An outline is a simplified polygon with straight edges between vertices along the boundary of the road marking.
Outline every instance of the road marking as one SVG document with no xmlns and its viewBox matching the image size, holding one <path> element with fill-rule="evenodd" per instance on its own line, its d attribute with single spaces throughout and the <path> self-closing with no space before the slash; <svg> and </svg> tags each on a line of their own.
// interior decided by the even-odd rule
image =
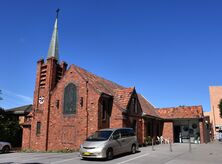
<svg viewBox="0 0 222 164">
<path fill-rule="evenodd" d="M 51 162 L 51 164 L 64 163 L 62 162 L 70 161 L 74 159 L 81 158 L 79 157 L 74 157 L 76 158 L 72 158 L 58 161 L 54 162 Z"/>
<path fill-rule="evenodd" d="M 21 160 L 22 162 L 33 161 L 31 160 L 35 161 L 33 160 L 43 159 L 50 158 L 48 159 L 53 158 L 57 158 L 62 157 L 65 155 L 63 154 L 59 155 L 55 154 L 39 154 L 35 156 L 33 157 L 35 158 L 31 157 L 30 158 L 30 159 Z M 69 155 L 68 153 L 67 155 Z"/>
<path fill-rule="evenodd" d="M 134 158 L 132 158 L 128 160 L 117 163 L 117 164 L 121 164 L 126 163 L 133 160 L 140 158 L 144 156 L 146 156 L 150 154 L 151 153 L 147 153 L 142 155 L 141 155 Z"/>
<path fill-rule="evenodd" d="M 43 157 L 42 156 L 40 157 L 32 158 L 24 160 L 20 160 L 23 162 L 31 161 L 34 160 L 43 159 L 47 158 L 47 156 Z"/>
<path fill-rule="evenodd" d="M 0 161 L 10 160 L 20 158 L 29 158 L 36 157 L 37 156 L 38 158 L 39 154 L 9 154 L 14 156 L 9 158 L 4 158 L 0 159 Z"/>
<path fill-rule="evenodd" d="M 0 164 L 2 161 L 5 162 L 9 160 L 11 161 L 13 160 L 25 162 L 34 160 L 34 161 L 39 159 L 54 158 L 58 158 L 62 159 L 60 158 L 63 157 L 70 156 L 70 154 L 54 154 L 38 153 L 32 154 L 34 153 L 23 153 L 19 154 L 9 154 L 12 155 L 17 155 L 10 158 L 9 159 L 7 155 L 7 158 L 4 158 L 4 157 L 0 159 Z"/>
</svg>

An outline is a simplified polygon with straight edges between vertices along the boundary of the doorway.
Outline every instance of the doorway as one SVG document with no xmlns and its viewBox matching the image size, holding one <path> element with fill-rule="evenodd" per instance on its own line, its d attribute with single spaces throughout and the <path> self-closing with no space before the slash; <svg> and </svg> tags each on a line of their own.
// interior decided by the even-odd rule
<svg viewBox="0 0 222 164">
<path fill-rule="evenodd" d="M 179 126 L 174 126 L 174 141 L 175 143 L 179 143 L 180 141 L 181 127 Z"/>
<path fill-rule="evenodd" d="M 98 129 L 100 129 L 109 128 L 110 126 L 110 119 L 112 108 L 112 104 L 113 102 L 112 97 L 107 96 L 103 95 L 103 97 L 102 95 L 99 101 L 98 114 Z"/>
</svg>

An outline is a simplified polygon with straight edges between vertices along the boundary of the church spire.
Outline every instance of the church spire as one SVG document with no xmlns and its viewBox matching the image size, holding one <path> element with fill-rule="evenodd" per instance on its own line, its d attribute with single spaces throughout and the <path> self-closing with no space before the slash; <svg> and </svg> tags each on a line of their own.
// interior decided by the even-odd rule
<svg viewBox="0 0 222 164">
<path fill-rule="evenodd" d="M 54 27 L 54 28 L 50 44 L 48 51 L 47 59 L 51 57 L 53 57 L 57 59 L 58 62 L 59 60 L 59 52 L 58 37 L 58 17 L 59 9 L 56 10 L 57 13 L 55 22 Z"/>
</svg>

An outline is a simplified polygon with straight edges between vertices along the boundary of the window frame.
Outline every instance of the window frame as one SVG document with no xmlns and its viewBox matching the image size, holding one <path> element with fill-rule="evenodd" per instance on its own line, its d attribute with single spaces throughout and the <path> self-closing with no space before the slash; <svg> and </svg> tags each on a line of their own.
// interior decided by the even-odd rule
<svg viewBox="0 0 222 164">
<path fill-rule="evenodd" d="M 39 136 L 41 133 L 41 122 L 39 120 L 36 124 L 36 136 Z"/>
<path fill-rule="evenodd" d="M 75 84 L 71 82 L 72 83 L 68 83 L 64 88 L 63 99 L 63 114 L 66 115 L 71 115 L 76 114 L 77 110 L 77 86 Z M 67 95 L 65 94 L 69 94 L 66 92 L 70 92 L 69 89 L 66 88 L 71 87 L 73 88 L 70 88 L 74 90 L 72 91 L 71 92 L 72 92 L 74 93 L 73 98 L 74 101 L 72 105 L 70 102 L 68 101 L 70 101 Z M 66 105 L 70 104 L 69 105 L 71 104 L 71 106 L 74 106 L 72 110 L 67 110 L 68 107 Z"/>
</svg>

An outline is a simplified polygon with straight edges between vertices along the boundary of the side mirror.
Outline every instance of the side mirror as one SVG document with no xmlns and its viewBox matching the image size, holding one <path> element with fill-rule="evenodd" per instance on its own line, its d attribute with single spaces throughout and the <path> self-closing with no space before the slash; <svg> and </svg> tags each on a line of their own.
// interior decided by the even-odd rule
<svg viewBox="0 0 222 164">
<path fill-rule="evenodd" d="M 113 139 L 116 140 L 120 138 L 120 134 L 119 133 L 114 135 L 113 134 Z"/>
</svg>

